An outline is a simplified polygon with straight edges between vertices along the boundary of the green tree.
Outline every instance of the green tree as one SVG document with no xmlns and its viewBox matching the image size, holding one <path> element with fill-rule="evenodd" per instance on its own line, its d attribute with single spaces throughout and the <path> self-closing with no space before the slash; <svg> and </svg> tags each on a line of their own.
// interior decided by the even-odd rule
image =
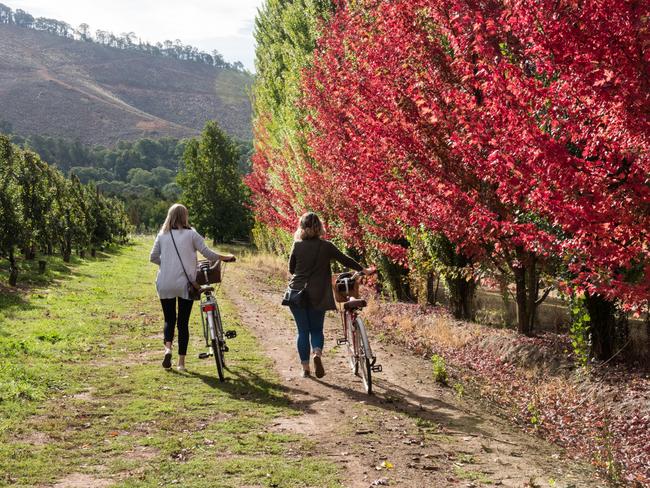
<svg viewBox="0 0 650 488">
<path fill-rule="evenodd" d="M 16 263 L 15 252 L 16 247 L 21 245 L 23 236 L 22 213 L 22 204 L 19 193 L 19 185 L 16 177 L 18 166 L 15 148 L 6 137 L 0 135 L 0 254 L 9 261 L 10 270 L 9 282 L 12 287 L 16 284 L 18 275 L 18 268 Z"/>
<path fill-rule="evenodd" d="M 251 217 L 247 205 L 247 192 L 238 169 L 240 154 L 235 144 L 220 128 L 216 122 L 208 122 L 200 139 L 189 141 L 183 159 L 183 168 L 177 180 L 182 189 L 182 200 L 188 208 L 193 222 L 200 232 L 208 234 L 215 242 L 223 242 L 238 238 L 247 238 L 252 226 Z"/>
</svg>

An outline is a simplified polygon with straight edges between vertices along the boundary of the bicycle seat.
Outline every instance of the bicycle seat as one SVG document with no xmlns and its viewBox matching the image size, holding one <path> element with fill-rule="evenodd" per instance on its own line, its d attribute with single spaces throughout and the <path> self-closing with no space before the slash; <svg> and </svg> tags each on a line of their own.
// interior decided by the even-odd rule
<svg viewBox="0 0 650 488">
<path fill-rule="evenodd" d="M 353 299 L 344 303 L 344 307 L 346 310 L 350 310 L 359 309 L 364 307 L 368 304 L 365 300 L 361 299 Z"/>
<path fill-rule="evenodd" d="M 202 285 L 200 289 L 200 292 L 202 293 L 213 292 L 214 290 L 214 286 Z"/>
</svg>

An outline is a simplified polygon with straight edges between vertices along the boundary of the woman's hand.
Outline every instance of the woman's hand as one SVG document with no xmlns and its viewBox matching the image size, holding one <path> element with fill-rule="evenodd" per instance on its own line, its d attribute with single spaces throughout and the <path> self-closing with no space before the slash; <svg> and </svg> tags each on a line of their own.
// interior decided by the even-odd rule
<svg viewBox="0 0 650 488">
<path fill-rule="evenodd" d="M 236 257 L 233 255 L 225 255 L 227 256 L 222 256 L 221 259 L 224 262 L 234 262 L 236 261 Z"/>
<path fill-rule="evenodd" d="M 369 276 L 376 273 L 377 271 L 377 270 L 376 266 L 371 266 L 367 268 L 366 268 L 363 270 L 362 271 L 364 275 Z"/>
</svg>

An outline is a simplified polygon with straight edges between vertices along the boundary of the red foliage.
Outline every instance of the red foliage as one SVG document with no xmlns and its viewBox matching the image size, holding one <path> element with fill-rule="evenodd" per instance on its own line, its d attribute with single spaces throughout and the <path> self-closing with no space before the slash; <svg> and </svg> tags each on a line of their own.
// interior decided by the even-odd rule
<svg viewBox="0 0 650 488">
<path fill-rule="evenodd" d="M 548 1 L 399 0 L 357 2 L 335 14 L 323 36 L 313 67 L 305 76 L 306 103 L 312 114 L 313 135 L 309 141 L 320 170 L 345 195 L 350 195 L 363 218 L 361 224 L 373 245 L 384 246 L 400 237 L 404 224 L 443 232 L 467 254 L 517 266 L 521 256 L 564 255 L 575 278 L 571 285 L 620 300 L 630 307 L 642 305 L 650 293 L 649 213 L 648 102 L 647 6 L 625 0 L 576 3 Z M 389 245 L 386 250 L 402 257 L 399 247 Z"/>
</svg>

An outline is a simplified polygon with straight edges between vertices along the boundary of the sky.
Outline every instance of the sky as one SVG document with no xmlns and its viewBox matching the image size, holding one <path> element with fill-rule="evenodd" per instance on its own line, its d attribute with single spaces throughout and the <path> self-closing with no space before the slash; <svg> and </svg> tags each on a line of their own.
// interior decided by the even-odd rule
<svg viewBox="0 0 650 488">
<path fill-rule="evenodd" d="M 97 2 L 86 0 L 3 0 L 4 3 L 13 9 L 22 9 L 37 17 L 46 17 L 64 21 L 75 27 L 82 23 L 88 23 L 93 34 L 97 29 L 112 31 L 117 34 L 133 32 L 144 41 L 154 42 L 179 39 L 185 44 L 190 44 L 208 52 L 216 49 L 229 61 L 241 61 L 250 71 L 254 71 L 254 50 L 253 27 L 257 9 L 262 6 L 263 0 L 112 0 L 108 2 Z"/>
</svg>

